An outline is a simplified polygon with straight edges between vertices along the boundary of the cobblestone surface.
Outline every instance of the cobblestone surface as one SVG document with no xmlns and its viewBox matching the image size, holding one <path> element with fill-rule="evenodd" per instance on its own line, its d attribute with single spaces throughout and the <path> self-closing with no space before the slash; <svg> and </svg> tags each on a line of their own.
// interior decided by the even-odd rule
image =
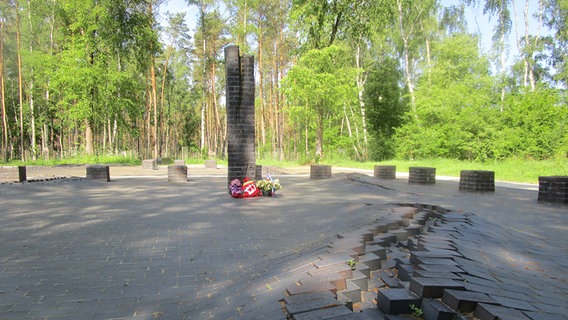
<svg viewBox="0 0 568 320">
<path fill-rule="evenodd" d="M 335 173 L 331 180 L 311 181 L 308 175 L 279 175 L 284 188 L 275 198 L 231 199 L 226 192 L 226 170 L 218 169 L 205 170 L 189 166 L 189 182 L 182 184 L 167 183 L 167 169 L 151 170 L 111 167 L 111 182 L 64 179 L 43 182 L 0 185 L 0 319 L 277 319 L 283 316 L 280 299 L 296 273 L 306 268 L 338 233 L 359 229 L 376 220 L 383 207 L 400 202 L 429 203 L 475 213 L 481 228 L 471 235 L 483 236 L 483 230 L 489 230 L 492 246 L 488 252 L 505 260 L 491 260 L 503 270 L 502 277 L 515 278 L 520 289 L 527 280 L 507 267 L 507 262 L 521 268 L 530 262 L 530 281 L 541 278 L 543 283 L 558 283 L 553 292 L 543 285 L 537 297 L 554 306 L 567 301 L 568 216 L 566 207 L 536 203 L 536 191 L 496 187 L 495 194 L 475 194 L 459 192 L 457 183 L 444 181 L 428 186 L 409 185 L 406 179 L 379 180 L 363 175 L 351 176 Z M 84 176 L 84 166 L 61 171 L 51 170 L 51 176 L 73 171 L 69 176 Z M 28 170 L 29 178 L 45 178 L 40 169 Z M 464 240 L 463 250 L 472 250 Z"/>
</svg>

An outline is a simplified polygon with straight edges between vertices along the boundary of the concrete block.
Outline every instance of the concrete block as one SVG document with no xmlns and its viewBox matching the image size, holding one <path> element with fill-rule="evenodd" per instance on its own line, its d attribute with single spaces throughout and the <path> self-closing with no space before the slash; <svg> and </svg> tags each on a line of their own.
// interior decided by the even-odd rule
<svg viewBox="0 0 568 320">
<path fill-rule="evenodd" d="M 372 253 L 368 253 L 359 257 L 359 263 L 367 265 L 370 269 L 371 271 L 375 271 L 380 269 L 381 267 L 381 258 L 378 256 Z"/>
<path fill-rule="evenodd" d="M 109 166 L 107 165 L 87 165 L 86 168 L 86 178 L 90 180 L 99 180 L 103 181 L 110 182 L 110 173 Z"/>
<path fill-rule="evenodd" d="M 484 303 L 479 303 L 476 307 L 474 314 L 475 317 L 479 318 L 479 320 L 531 320 L 520 311 L 512 308 L 508 308 Z"/>
<path fill-rule="evenodd" d="M 429 299 L 423 299 L 422 301 L 423 319 L 426 320 L 455 320 L 456 313 L 447 306 L 437 300 Z"/>
<path fill-rule="evenodd" d="M 396 166 L 392 165 L 378 165 L 374 166 L 374 176 L 375 178 L 384 179 L 396 179 Z"/>
<path fill-rule="evenodd" d="M 443 291 L 442 301 L 453 310 L 465 313 L 472 312 L 474 311 L 478 303 L 497 304 L 496 301 L 486 294 L 482 293 L 457 290 L 447 289 Z"/>
<path fill-rule="evenodd" d="M 449 279 L 437 278 L 427 278 L 413 277 L 410 283 L 409 290 L 421 297 L 426 298 L 441 298 L 443 294 L 444 289 L 465 290 L 463 282 L 459 282 L 454 280 Z"/>
<path fill-rule="evenodd" d="M 328 179 L 332 177 L 332 167 L 329 165 L 311 165 L 310 168 L 310 179 Z"/>
<path fill-rule="evenodd" d="M 26 166 L 0 166 L 0 183 L 5 182 L 23 182 L 27 180 L 26 171 Z"/>
<path fill-rule="evenodd" d="M 377 297 L 378 308 L 386 314 L 409 314 L 412 312 L 410 306 L 413 305 L 417 307 L 421 307 L 421 299 L 407 290 L 403 288 L 388 288 L 379 290 Z"/>
<path fill-rule="evenodd" d="M 188 181 L 187 172 L 187 166 L 185 165 L 172 165 L 168 166 L 168 182 L 186 182 Z"/>
</svg>

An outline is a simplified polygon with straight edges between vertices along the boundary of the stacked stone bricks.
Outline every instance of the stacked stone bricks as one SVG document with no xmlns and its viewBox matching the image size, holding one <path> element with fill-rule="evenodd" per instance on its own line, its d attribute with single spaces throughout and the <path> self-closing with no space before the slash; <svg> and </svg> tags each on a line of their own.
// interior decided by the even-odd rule
<svg viewBox="0 0 568 320">
<path fill-rule="evenodd" d="M 254 178 L 256 169 L 255 152 L 255 110 L 254 106 L 255 94 L 254 67 L 254 56 L 240 56 L 239 46 L 229 46 L 225 48 L 226 72 L 226 98 L 227 120 L 228 142 L 228 181 L 238 178 L 242 179 L 246 177 Z"/>
<path fill-rule="evenodd" d="M 392 165 L 377 165 L 375 166 L 374 167 L 374 177 L 382 179 L 396 179 L 396 166 Z"/>
<path fill-rule="evenodd" d="M 460 170 L 460 175 L 459 190 L 465 191 L 480 192 L 495 192 L 495 176 L 494 171 L 476 170 Z"/>
<path fill-rule="evenodd" d="M 436 168 L 426 167 L 409 167 L 409 184 L 423 184 L 425 185 L 430 184 L 435 184 L 436 182 L 435 178 L 436 172 Z"/>
<path fill-rule="evenodd" d="M 539 176 L 539 186 L 538 201 L 547 202 L 568 204 L 568 176 Z"/>
</svg>

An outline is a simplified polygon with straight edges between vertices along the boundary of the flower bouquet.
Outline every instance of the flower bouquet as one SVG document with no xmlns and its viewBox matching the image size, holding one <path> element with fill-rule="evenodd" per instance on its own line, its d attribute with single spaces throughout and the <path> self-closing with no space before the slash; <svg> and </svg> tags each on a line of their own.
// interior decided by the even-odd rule
<svg viewBox="0 0 568 320">
<path fill-rule="evenodd" d="M 280 190 L 282 187 L 280 184 L 278 179 L 271 179 L 273 178 L 269 176 L 265 179 L 261 180 L 257 180 L 255 183 L 258 189 L 260 189 L 264 197 L 265 196 L 270 196 L 274 195 L 276 191 Z"/>
</svg>

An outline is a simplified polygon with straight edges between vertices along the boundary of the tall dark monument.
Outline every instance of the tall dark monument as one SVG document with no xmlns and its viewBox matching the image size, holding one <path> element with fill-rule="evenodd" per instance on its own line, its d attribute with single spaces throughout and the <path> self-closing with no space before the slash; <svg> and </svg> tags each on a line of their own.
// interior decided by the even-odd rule
<svg viewBox="0 0 568 320">
<path fill-rule="evenodd" d="M 255 153 L 255 109 L 254 105 L 255 97 L 254 60 L 254 56 L 240 56 L 239 46 L 232 45 L 225 48 L 226 75 L 226 98 L 228 153 L 228 182 L 237 178 L 241 180 L 246 177 L 254 179 L 256 166 Z"/>
</svg>

